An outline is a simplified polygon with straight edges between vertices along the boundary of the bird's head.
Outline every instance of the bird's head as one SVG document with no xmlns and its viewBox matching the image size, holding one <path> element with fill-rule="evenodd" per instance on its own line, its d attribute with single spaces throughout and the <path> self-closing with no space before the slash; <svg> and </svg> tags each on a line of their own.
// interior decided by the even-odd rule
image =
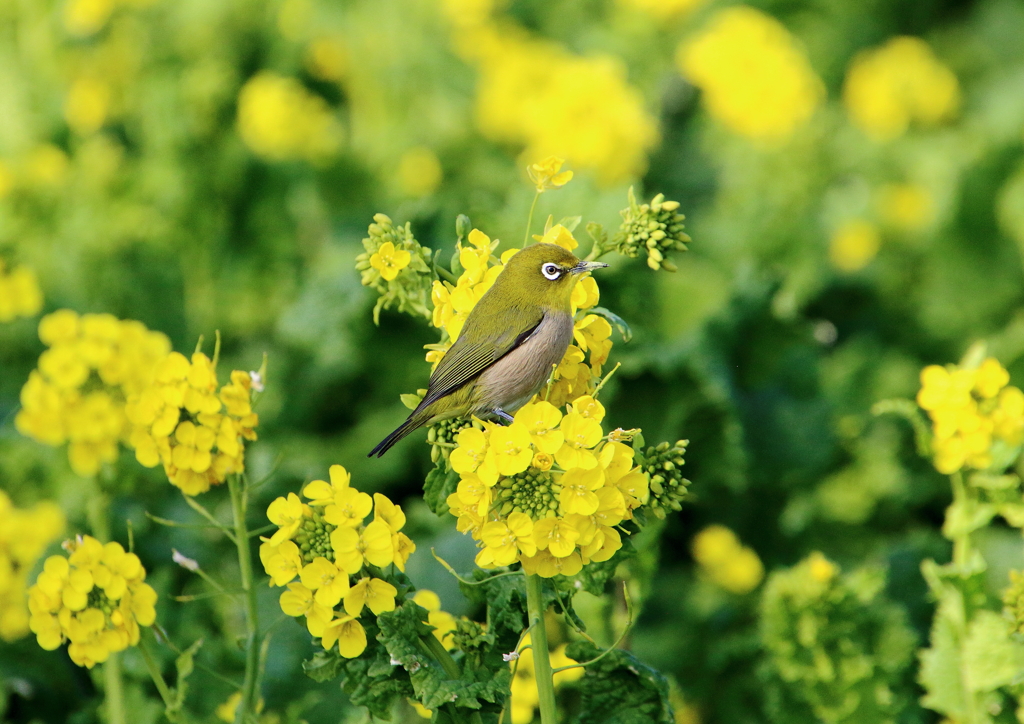
<svg viewBox="0 0 1024 724">
<path fill-rule="evenodd" d="M 526 247 L 514 255 L 507 263 L 499 278 L 501 285 L 544 305 L 555 307 L 568 307 L 573 285 L 582 273 L 609 266 L 604 263 L 583 261 L 561 246 L 549 243 L 537 243 Z"/>
</svg>

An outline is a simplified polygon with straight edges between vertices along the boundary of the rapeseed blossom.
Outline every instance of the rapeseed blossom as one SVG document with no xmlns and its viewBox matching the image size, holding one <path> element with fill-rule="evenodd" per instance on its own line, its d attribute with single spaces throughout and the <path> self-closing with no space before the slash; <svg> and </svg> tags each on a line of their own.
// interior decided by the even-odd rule
<svg viewBox="0 0 1024 724">
<path fill-rule="evenodd" d="M 901 36 L 890 40 L 880 47 L 862 52 L 854 58 L 849 68 L 843 90 L 843 100 L 854 124 L 875 140 L 883 141 L 894 139 L 906 132 L 912 122 L 917 121 L 924 125 L 934 125 L 954 115 L 960 106 L 960 91 L 957 77 L 935 55 L 926 42 L 917 37 Z"/>
<path fill-rule="evenodd" d="M 43 298 L 35 272 L 27 266 L 18 266 L 8 269 L 2 259 L 0 259 L 0 323 L 6 323 L 20 317 L 33 317 L 41 311 L 43 303 Z"/>
<path fill-rule="evenodd" d="M 28 509 L 17 509 L 4 491 L 0 490 L 0 640 L 13 641 L 29 633 L 29 611 L 26 604 L 26 592 L 28 575 L 47 546 L 64 532 L 65 518 L 60 508 L 52 502 L 41 502 Z"/>
<path fill-rule="evenodd" d="M 149 385 L 158 364 L 169 352 L 170 344 L 166 335 L 148 330 L 141 322 L 119 320 L 108 314 L 78 314 L 70 310 L 60 310 L 44 317 L 39 323 L 39 337 L 48 348 L 40 357 L 37 369 L 32 371 L 21 392 L 21 408 L 15 418 L 15 425 L 22 434 L 49 445 L 58 446 L 68 443 L 68 458 L 73 469 L 78 475 L 89 476 L 97 473 L 101 465 L 116 458 L 119 443 L 128 441 L 131 429 L 126 414 L 126 399 L 140 393 Z"/>
<path fill-rule="evenodd" d="M 692 549 L 694 557 L 703 570 L 714 583 L 733 593 L 745 594 L 755 589 L 764 578 L 764 567 L 756 552 L 742 544 L 731 530 L 721 525 L 711 525 L 701 531 L 693 540 Z"/>
<path fill-rule="evenodd" d="M 936 469 L 945 474 L 953 474 L 965 468 L 982 470 L 992 468 L 1002 470 L 1016 458 L 1024 437 L 1024 392 L 1009 384 L 1009 374 L 995 358 L 987 358 L 978 366 L 929 365 L 920 372 L 921 388 L 917 395 L 917 402 L 928 414 L 933 424 L 932 450 Z"/>
<path fill-rule="evenodd" d="M 340 148 L 342 140 L 342 128 L 325 101 L 304 88 L 297 80 L 268 71 L 262 71 L 250 79 L 240 91 L 238 101 L 238 130 L 244 142 L 257 154 L 271 161 L 303 159 L 316 163 L 324 162 L 334 156 Z"/>
<path fill-rule="evenodd" d="M 374 308 L 374 321 L 379 324 L 379 312 L 397 305 L 398 310 L 429 318 L 431 314 L 427 306 L 433 279 L 431 250 L 421 245 L 414 237 L 408 222 L 403 226 L 395 226 L 388 215 L 377 213 L 368 228 L 368 236 L 362 240 L 364 252 L 356 257 L 356 269 L 361 272 L 361 283 L 378 291 L 380 295 Z"/>
<path fill-rule="evenodd" d="M 280 606 L 285 613 L 294 617 L 305 616 L 308 631 L 327 651 L 336 646 L 343 657 L 352 658 L 360 655 L 366 647 L 366 633 L 359 619 L 368 611 L 375 616 L 395 609 L 398 590 L 381 577 L 381 569 L 393 565 L 401 571 L 416 546 L 401 530 L 407 520 L 400 507 L 381 494 L 370 496 L 351 487 L 349 474 L 340 464 L 330 467 L 330 481 L 314 480 L 304 487 L 301 498 L 293 492 L 272 502 L 267 511 L 268 518 L 279 528 L 273 536 L 261 539 L 260 558 L 273 586 L 286 587 L 280 598 Z M 374 519 L 365 522 L 372 511 Z"/>
<path fill-rule="evenodd" d="M 218 390 L 215 366 L 205 354 L 196 351 L 190 360 L 180 353 L 171 352 L 156 367 L 152 384 L 129 399 L 125 412 L 133 425 L 130 441 L 139 462 L 148 468 L 162 464 L 170 482 L 188 495 L 194 496 L 207 491 L 213 485 L 223 483 L 228 474 L 244 472 L 244 440 L 255 440 L 258 417 L 251 407 L 251 373 L 233 370 L 230 382 Z"/>
<path fill-rule="evenodd" d="M 104 544 L 89 536 L 80 536 L 64 545 L 70 557 L 56 555 L 48 558 L 35 584 L 29 590 L 30 626 L 42 648 L 52 650 L 69 641 L 68 654 L 75 664 L 89 668 L 106 660 L 109 656 L 139 643 L 139 626 L 150 626 L 155 622 L 157 593 L 145 582 L 146 572 L 137 556 L 115 542 Z"/>
<path fill-rule="evenodd" d="M 604 416 L 603 406 L 590 396 L 578 397 L 564 413 L 547 401 L 538 400 L 521 407 L 508 427 L 484 421 L 482 430 L 471 426 L 459 432 L 449 462 L 460 478 L 456 491 L 446 499 L 451 512 L 459 518 L 458 529 L 472 534 L 481 549 L 475 562 L 485 569 L 521 563 L 525 572 L 546 577 L 577 574 L 587 562 L 608 560 L 622 545 L 617 525 L 633 516 L 633 511 L 648 499 L 648 478 L 634 462 L 633 448 L 607 439 L 600 424 Z"/>
<path fill-rule="evenodd" d="M 536 188 L 538 193 L 553 189 L 561 188 L 573 178 L 573 172 L 569 170 L 562 171 L 561 169 L 564 164 L 564 159 L 554 156 L 550 156 L 540 161 L 530 164 L 527 168 L 528 176 Z"/>
<path fill-rule="evenodd" d="M 807 123 L 824 98 L 824 86 L 812 68 L 803 49 L 785 27 L 772 17 L 749 6 L 740 5 L 718 11 L 703 31 L 679 45 L 676 60 L 680 72 L 703 92 L 703 100 L 710 115 L 734 132 L 753 140 L 768 143 L 784 142 Z"/>
</svg>

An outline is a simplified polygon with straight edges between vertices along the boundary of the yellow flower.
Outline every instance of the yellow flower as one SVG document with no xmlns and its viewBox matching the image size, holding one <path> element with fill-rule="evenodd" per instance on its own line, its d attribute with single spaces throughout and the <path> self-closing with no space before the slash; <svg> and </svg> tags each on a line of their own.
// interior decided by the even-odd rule
<svg viewBox="0 0 1024 724">
<path fill-rule="evenodd" d="M 560 246 L 568 251 L 572 251 L 578 247 L 578 243 L 569 230 L 561 224 L 557 224 L 547 229 L 543 235 L 533 235 L 534 240 L 543 243 L 551 243 Z"/>
<path fill-rule="evenodd" d="M 379 271 L 381 277 L 388 281 L 394 280 L 402 269 L 409 265 L 411 258 L 410 252 L 400 249 L 396 250 L 395 245 L 391 242 L 385 242 L 370 258 L 370 263 L 373 268 Z"/>
<path fill-rule="evenodd" d="M 301 583 L 289 583 L 286 590 L 281 595 L 279 601 L 281 609 L 285 614 L 293 617 L 306 616 L 307 620 L 307 626 L 313 635 L 318 635 L 334 615 L 330 608 L 317 602 L 312 591 Z"/>
<path fill-rule="evenodd" d="M 809 572 L 812 579 L 820 583 L 828 583 L 837 575 L 839 571 L 838 567 L 818 551 L 813 551 L 806 560 L 806 563 L 809 567 Z"/>
<path fill-rule="evenodd" d="M 898 229 L 906 231 L 917 231 L 929 225 L 935 216 L 934 199 L 926 188 L 914 184 L 904 183 L 902 184 L 888 184 L 880 188 L 878 195 L 878 208 L 880 214 L 887 224 Z"/>
<path fill-rule="evenodd" d="M 565 441 L 555 454 L 555 459 L 564 470 L 575 467 L 590 469 L 597 465 L 597 459 L 591 450 L 601 439 L 603 431 L 599 422 L 591 418 L 587 418 L 576 412 L 571 412 L 563 417 L 560 425 Z"/>
<path fill-rule="evenodd" d="M 694 539 L 692 547 L 694 557 L 714 583 L 731 592 L 742 595 L 748 593 L 758 586 L 764 577 L 764 568 L 758 556 L 753 550 L 742 545 L 733 532 L 724 526 L 712 525 L 702 530 Z"/>
<path fill-rule="evenodd" d="M 270 160 L 279 161 L 299 158 L 315 162 L 322 162 L 334 156 L 341 146 L 342 136 L 341 127 L 323 99 L 309 92 L 297 80 L 266 71 L 262 71 L 248 80 L 241 90 L 238 99 L 238 130 L 243 140 L 255 153 Z"/>
<path fill-rule="evenodd" d="M 529 430 L 524 423 L 514 422 L 506 427 L 497 427 L 491 433 L 489 443 L 489 454 L 493 454 L 498 473 L 507 476 L 525 471 L 529 466 L 533 457 L 532 439 Z"/>
<path fill-rule="evenodd" d="M 43 299 L 35 272 L 24 266 L 15 267 L 7 271 L 3 262 L 0 258 L 0 323 L 9 322 L 20 317 L 33 317 L 42 309 Z"/>
<path fill-rule="evenodd" d="M 399 186 L 406 195 L 418 197 L 428 196 L 436 191 L 442 181 L 443 173 L 441 163 L 433 151 L 426 147 L 420 146 L 406 151 L 399 160 L 396 171 L 396 175 Z"/>
<path fill-rule="evenodd" d="M 560 495 L 561 509 L 567 514 L 579 514 L 585 516 L 591 515 L 598 509 L 599 499 L 595 492 L 603 486 L 605 481 L 604 473 L 598 466 L 590 469 L 572 468 L 563 474 L 559 482 L 562 489 Z"/>
<path fill-rule="evenodd" d="M 789 32 L 777 20 L 751 7 L 740 5 L 717 11 L 705 29 L 679 46 L 675 59 L 681 73 L 703 91 L 703 101 L 709 113 L 731 130 L 753 140 L 766 143 L 778 143 L 787 140 L 798 129 L 807 123 L 824 97 L 824 86 L 813 70 L 803 50 Z"/>
<path fill-rule="evenodd" d="M 303 562 L 299 549 L 293 541 L 286 540 L 275 546 L 267 539 L 260 548 L 260 556 L 267 574 L 271 577 L 271 585 L 283 586 L 292 581 L 302 570 Z"/>
<path fill-rule="evenodd" d="M 890 40 L 878 48 L 862 52 L 854 58 L 848 71 L 843 91 L 844 103 L 854 123 L 872 138 L 881 141 L 890 140 L 904 134 L 912 121 L 933 125 L 956 114 L 960 103 L 960 91 L 956 76 L 936 58 L 930 47 L 921 39 L 902 35 Z"/>
<path fill-rule="evenodd" d="M 47 546 L 62 534 L 65 522 L 63 513 L 55 504 L 47 502 L 36 504 L 32 509 L 21 509 L 14 507 L 7 495 L 0 489 L 0 640 L 11 642 L 30 632 L 30 614 L 27 604 L 28 576 Z M 47 640 L 51 649 L 60 645 L 60 627 L 52 622 L 51 630 L 40 639 Z"/>
<path fill-rule="evenodd" d="M 116 542 L 104 544 L 87 535 L 65 544 L 70 557 L 54 556 L 47 559 L 35 585 L 28 590 L 30 616 L 29 625 L 42 648 L 52 650 L 69 641 L 68 654 L 75 664 L 89 668 L 106 660 L 110 654 L 138 644 L 140 626 L 150 626 L 155 622 L 157 594 L 144 580 L 146 573 L 137 556 L 127 552 Z"/>
<path fill-rule="evenodd" d="M 334 608 L 342 599 L 349 589 L 349 581 L 347 573 L 342 571 L 332 562 L 322 557 L 318 557 L 301 569 L 300 580 L 305 587 L 315 592 L 314 598 L 317 603 L 328 608 Z"/>
<path fill-rule="evenodd" d="M 545 578 L 550 578 L 558 575 L 571 576 L 578 574 L 582 570 L 583 562 L 581 555 L 577 552 L 572 552 L 568 555 L 563 557 L 558 556 L 549 550 L 541 550 L 534 556 L 521 558 L 523 569 L 528 575 L 538 575 Z"/>
<path fill-rule="evenodd" d="M 545 401 L 537 401 L 523 406 L 515 415 L 515 421 L 524 425 L 529 432 L 533 445 L 539 452 L 552 455 L 561 447 L 564 441 L 564 434 L 559 427 L 562 417 L 561 411 L 553 405 Z"/>
<path fill-rule="evenodd" d="M 480 539 L 485 546 L 477 556 L 476 564 L 484 568 L 491 568 L 511 565 L 517 560 L 520 552 L 528 556 L 535 555 L 537 546 L 533 538 L 534 523 L 527 514 L 513 511 L 505 521 L 492 521 L 485 524 L 481 530 Z"/>
<path fill-rule="evenodd" d="M 340 655 L 346 658 L 354 658 L 362 654 L 366 647 L 367 641 L 365 631 L 359 622 L 351 616 L 344 616 L 333 620 L 326 627 L 321 636 L 321 642 L 325 650 L 330 650 L 337 643 Z"/>
<path fill-rule="evenodd" d="M 372 508 L 372 498 L 364 492 L 358 491 L 353 488 L 344 488 L 336 490 L 333 503 L 327 505 L 324 510 L 324 519 L 333 525 L 352 528 L 359 527 Z"/>
<path fill-rule="evenodd" d="M 456 447 L 450 455 L 449 461 L 454 471 L 460 473 L 472 473 L 483 463 L 487 449 L 487 438 L 481 430 L 473 427 L 467 427 L 460 431 L 456 437 Z"/>
<path fill-rule="evenodd" d="M 541 161 L 528 165 L 527 170 L 530 180 L 536 187 L 538 193 L 553 189 L 560 188 L 569 182 L 573 178 L 572 170 L 560 171 L 565 160 L 555 156 L 549 156 Z M 575 242 L 573 247 L 566 247 L 570 252 L 575 246 Z"/>
<path fill-rule="evenodd" d="M 580 309 L 588 309 L 597 305 L 600 300 L 600 292 L 596 281 L 591 275 L 587 274 L 574 285 L 571 298 L 571 305 L 573 314 Z"/>
<path fill-rule="evenodd" d="M 576 542 L 580 537 L 580 531 L 563 519 L 555 517 L 553 518 L 546 518 L 535 523 L 533 532 L 534 542 L 538 550 L 547 550 L 554 556 L 558 558 L 565 558 L 574 552 Z"/>
<path fill-rule="evenodd" d="M 368 607 L 375 616 L 395 609 L 395 597 L 398 591 L 393 585 L 381 579 L 365 577 L 350 588 L 344 599 L 344 609 L 349 616 L 358 617 L 364 606 Z"/>
<path fill-rule="evenodd" d="M 440 598 L 432 591 L 420 588 L 412 598 L 413 601 L 428 611 L 428 624 L 434 627 L 433 635 L 438 639 L 447 650 L 451 650 L 454 646 L 453 635 L 457 627 L 455 617 L 441 609 Z"/>
<path fill-rule="evenodd" d="M 68 31 L 75 35 L 86 36 L 94 34 L 104 27 L 114 8 L 115 0 L 71 0 L 64 6 L 64 24 Z"/>
<path fill-rule="evenodd" d="M 330 483 L 322 480 L 312 480 L 303 490 L 303 495 L 311 500 L 311 505 L 326 505 L 335 501 L 337 495 L 349 489 L 351 476 L 343 466 L 336 464 L 329 467 Z"/>
<path fill-rule="evenodd" d="M 368 524 L 361 533 L 353 528 L 339 527 L 330 534 L 330 542 L 335 554 L 335 561 L 341 569 L 350 574 L 357 573 L 367 562 L 380 568 L 393 563 L 394 553 L 392 533 L 387 524 L 382 521 L 375 520 Z"/>
<path fill-rule="evenodd" d="M 270 540 L 270 545 L 278 545 L 284 541 L 292 538 L 304 520 L 305 506 L 296 494 L 290 492 L 286 498 L 282 497 L 275 499 L 268 508 L 267 515 L 270 521 L 281 527 L 273 535 Z"/>
<path fill-rule="evenodd" d="M 110 102 L 110 89 L 106 83 L 89 77 L 82 77 L 75 80 L 70 89 L 65 103 L 64 114 L 70 128 L 81 135 L 91 134 L 99 130 L 104 124 L 107 118 Z"/>
<path fill-rule="evenodd" d="M 876 226 L 864 220 L 856 219 L 847 222 L 835 231 L 830 241 L 829 256 L 832 263 L 838 270 L 849 273 L 861 270 L 875 258 L 881 246 L 881 239 Z"/>
<path fill-rule="evenodd" d="M 339 82 L 343 80 L 348 69 L 349 60 L 347 51 L 341 40 L 328 37 L 323 37 L 313 40 L 306 49 L 305 65 L 312 75 L 318 79 L 333 82 Z"/>
</svg>

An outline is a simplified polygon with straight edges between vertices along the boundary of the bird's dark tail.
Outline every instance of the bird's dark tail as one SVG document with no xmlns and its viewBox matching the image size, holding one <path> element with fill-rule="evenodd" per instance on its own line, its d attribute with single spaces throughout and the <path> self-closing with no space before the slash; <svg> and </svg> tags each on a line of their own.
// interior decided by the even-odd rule
<svg viewBox="0 0 1024 724">
<path fill-rule="evenodd" d="M 409 418 L 377 444 L 368 455 L 368 457 L 381 457 L 396 443 L 414 430 L 423 425 L 426 421 L 423 416 L 417 415 L 418 410 L 412 413 Z"/>
</svg>

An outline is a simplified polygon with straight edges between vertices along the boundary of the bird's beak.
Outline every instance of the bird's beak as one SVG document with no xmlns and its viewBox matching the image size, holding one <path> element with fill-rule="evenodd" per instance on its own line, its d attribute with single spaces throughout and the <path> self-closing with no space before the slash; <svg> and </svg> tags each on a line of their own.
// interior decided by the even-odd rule
<svg viewBox="0 0 1024 724">
<path fill-rule="evenodd" d="M 568 270 L 572 273 L 577 274 L 591 271 L 595 269 L 608 267 L 609 265 L 605 263 L 589 261 L 581 261 L 575 266 Z"/>
</svg>

